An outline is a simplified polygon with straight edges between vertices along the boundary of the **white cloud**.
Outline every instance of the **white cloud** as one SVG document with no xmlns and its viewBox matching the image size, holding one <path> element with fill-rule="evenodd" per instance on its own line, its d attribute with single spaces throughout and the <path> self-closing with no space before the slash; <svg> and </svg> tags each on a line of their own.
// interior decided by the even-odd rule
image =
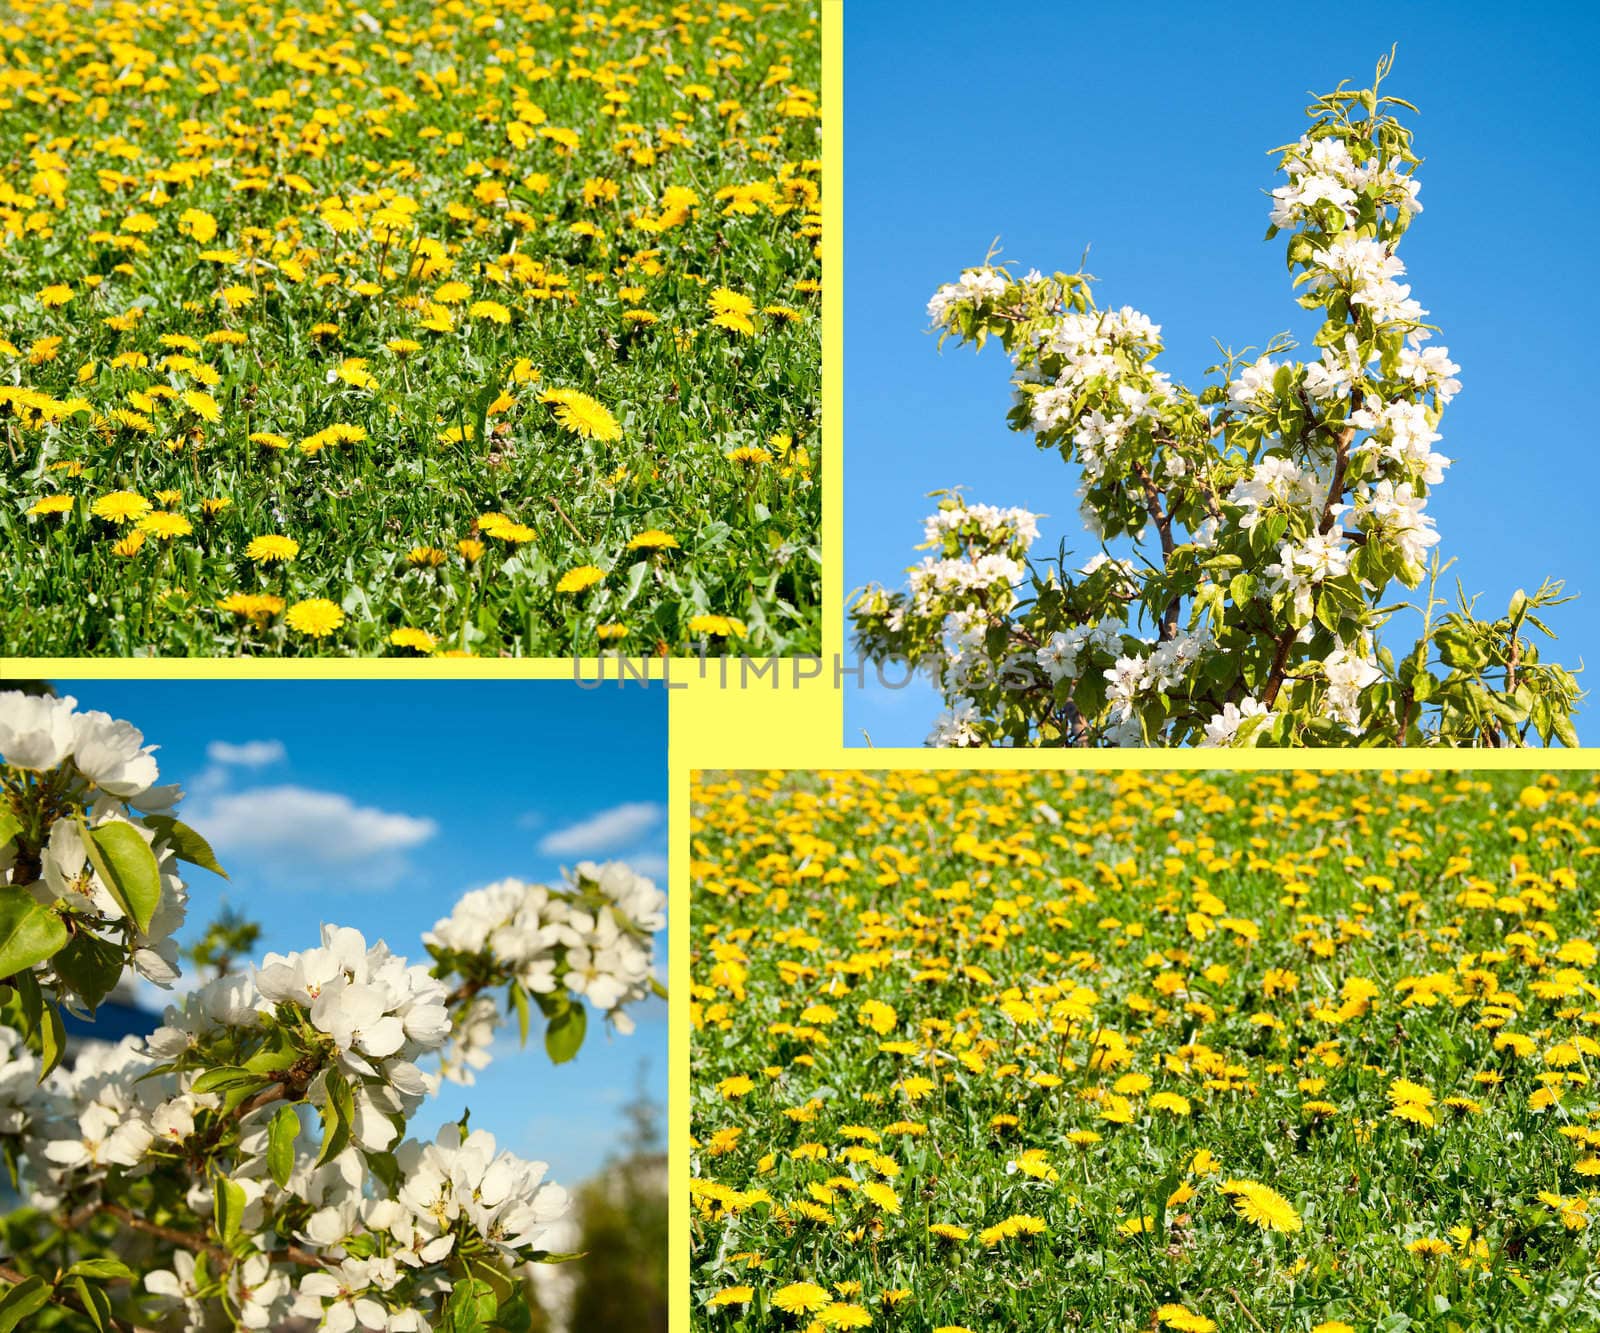
<svg viewBox="0 0 1600 1333">
<path fill-rule="evenodd" d="M 207 756 L 213 763 L 251 768 L 257 768 L 283 761 L 286 757 L 286 748 L 280 740 L 252 740 L 237 744 L 219 740 L 211 742 L 207 748 Z"/>
<path fill-rule="evenodd" d="M 630 802 L 613 807 L 572 825 L 551 832 L 539 841 L 538 850 L 543 854 L 555 856 L 586 856 L 603 854 L 629 845 L 659 825 L 665 814 L 662 806 L 649 802 Z"/>
<path fill-rule="evenodd" d="M 664 885 L 669 873 L 669 865 L 667 856 L 659 853 L 645 853 L 626 856 L 626 860 L 636 872 L 654 880 L 660 885 Z"/>
<path fill-rule="evenodd" d="M 434 820 L 357 805 L 343 794 L 286 785 L 217 794 L 192 821 L 220 853 L 249 856 L 271 869 L 339 869 L 355 873 L 356 878 L 375 887 L 397 880 L 407 869 L 400 854 L 433 838 L 439 829 Z"/>
</svg>

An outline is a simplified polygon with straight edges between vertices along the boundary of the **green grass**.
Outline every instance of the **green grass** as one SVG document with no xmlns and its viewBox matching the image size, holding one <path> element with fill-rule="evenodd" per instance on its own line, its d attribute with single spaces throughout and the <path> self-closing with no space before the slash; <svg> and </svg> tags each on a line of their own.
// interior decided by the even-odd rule
<svg viewBox="0 0 1600 1333">
<path fill-rule="evenodd" d="M 1590 1081 L 1600 1048 L 1600 991 L 1595 982 L 1600 792 L 1592 774 L 702 774 L 694 794 L 693 1326 L 732 1333 L 858 1324 L 884 1329 L 1309 1330 L 1327 1324 L 1367 1331 L 1597 1328 L 1600 1320 L 1593 1213 L 1600 1211 L 1600 1099 Z M 784 1313 L 774 1295 L 807 1281 L 830 1291 L 821 1313 Z M 984 1238 L 983 1231 L 1017 1215 L 1038 1219 L 1040 1234 Z M 937 1239 L 933 1224 L 965 1228 L 966 1240 Z"/>
<path fill-rule="evenodd" d="M 668 9 L 597 11 L 528 3 L 456 8 L 402 0 L 358 12 L 335 2 L 82 8 L 67 26 L 56 9 L 30 0 L 0 16 L 0 572 L 0 648 L 12 655 L 412 653 L 396 630 L 425 632 L 424 650 L 492 655 L 684 652 L 732 644 L 758 652 L 820 649 L 820 263 L 819 30 L 813 5 L 697 8 L 680 24 Z M 94 516 L 95 501 L 126 490 L 192 530 L 118 551 L 139 525 Z M 541 393 L 574 389 L 601 404 L 621 431 L 568 429 Z M 294 628 L 297 602 L 330 600 L 343 622 L 321 635 Z M 748 298 L 750 333 L 714 324 L 713 292 Z M 292 561 L 258 564 L 245 550 L 264 534 L 297 542 Z M 298 443 L 335 424 L 360 428 L 366 439 L 304 453 Z M 561 576 L 590 565 L 605 576 L 585 592 L 560 591 Z M 236 593 L 274 598 L 253 618 L 218 607 Z M 649 531 L 670 533 L 676 547 L 629 548 Z M 484 299 L 505 307 L 508 323 L 468 312 Z M 495 537 L 486 514 L 508 515 L 517 538 Z M 42 498 L 70 498 L 65 514 L 30 513 Z"/>
</svg>

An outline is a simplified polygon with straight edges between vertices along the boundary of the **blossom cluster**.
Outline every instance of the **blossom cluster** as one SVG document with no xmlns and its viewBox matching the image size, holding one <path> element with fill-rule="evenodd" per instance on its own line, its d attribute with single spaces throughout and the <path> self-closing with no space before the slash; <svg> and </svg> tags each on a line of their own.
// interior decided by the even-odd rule
<svg viewBox="0 0 1600 1333">
<path fill-rule="evenodd" d="M 1576 684 L 1562 668 L 1537 666 L 1519 632 L 1529 602 L 1521 601 L 1500 622 L 1477 621 L 1468 602 L 1448 624 L 1449 649 L 1430 618 L 1424 650 L 1406 670 L 1379 654 L 1380 633 L 1393 614 L 1391 583 L 1419 587 L 1440 537 L 1427 504 L 1452 462 L 1439 448 L 1441 415 L 1460 389 L 1459 371 L 1411 292 L 1397 247 L 1421 207 L 1409 132 L 1374 90 L 1319 99 L 1310 131 L 1280 155 L 1287 183 L 1274 191 L 1269 236 L 1284 227 L 1299 304 L 1321 315 L 1314 359 L 1294 360 L 1286 336 L 1257 353 L 1227 354 L 1220 381 L 1193 392 L 1157 368 L 1162 329 L 1137 309 L 1098 309 L 1086 274 L 1018 275 L 989 262 L 937 290 L 927 310 L 937 332 L 979 346 L 993 336 L 1008 352 L 1017 400 L 1008 420 L 1077 469 L 1081 522 L 1107 562 L 1117 541 L 1134 555 L 1115 582 L 1028 561 L 1037 523 L 1006 526 L 1006 509 L 947 500 L 925 526 L 929 543 L 942 549 L 912 569 L 905 593 L 870 586 L 851 608 L 859 642 L 870 658 L 906 660 L 930 672 L 949 706 L 930 734 L 931 744 L 1174 744 L 1345 743 L 1417 730 L 1425 701 L 1462 734 L 1499 745 L 1535 726 L 1541 738 L 1567 734 Z M 1455 675 L 1421 681 L 1434 654 Z M 1559 587 L 1546 584 L 1537 604 L 1560 600 Z"/>
<path fill-rule="evenodd" d="M 160 786 L 152 749 L 130 724 L 78 709 L 74 700 L 0 692 L 0 885 L 8 926 L 0 1044 L 0 1145 L 36 1225 L 56 1227 L 65 1245 L 91 1247 L 125 1224 L 142 1249 L 139 1276 L 147 1306 L 185 1333 L 225 1326 L 264 1330 L 307 1318 L 323 1329 L 429 1333 L 456 1285 L 489 1267 L 503 1275 L 543 1256 L 537 1245 L 568 1208 L 567 1192 L 546 1179 L 547 1166 L 499 1148 L 490 1132 L 448 1123 L 427 1143 L 410 1136 L 411 1123 L 444 1075 L 484 1066 L 498 1013 L 489 988 L 510 984 L 564 1009 L 593 1004 L 622 1032 L 632 1027 L 625 1009 L 653 991 L 654 936 L 665 926 L 666 895 L 626 865 L 581 863 L 559 889 L 506 881 L 471 894 L 427 937 L 433 964 L 413 963 L 348 927 L 324 925 L 315 948 L 267 955 L 250 971 L 227 971 L 175 999 L 150 1037 L 82 1044 L 64 1061 L 57 1005 L 88 1015 L 114 984 L 67 949 L 69 919 L 76 939 L 124 931 L 127 948 L 110 961 L 162 983 L 178 979 L 175 930 L 187 897 L 176 860 L 215 864 L 201 838 L 172 817 L 182 793 Z M 158 901 L 125 868 L 142 848 L 161 884 Z M 137 844 L 97 840 L 116 822 L 138 830 Z M 133 1280 L 120 1260 L 96 1276 Z M 147 931 L 129 918 L 129 907 L 156 918 Z M 146 1225 L 152 1198 L 160 1201 L 160 1226 Z"/>
<path fill-rule="evenodd" d="M 80 711 L 74 697 L 37 696 L 9 690 L 0 694 L 0 753 L 11 772 L 3 787 L 15 804 L 26 790 L 42 791 L 61 809 L 79 808 L 82 820 L 55 819 L 40 849 L 37 871 L 17 880 L 17 842 L 0 842 L 0 874 L 11 871 L 13 883 L 21 882 L 42 906 L 58 905 L 83 931 L 122 937 L 137 973 L 159 986 L 170 986 L 177 976 L 178 947 L 175 935 L 186 919 L 187 895 L 168 836 L 149 818 L 169 815 L 182 793 L 177 785 L 158 785 L 159 773 L 153 750 L 136 727 L 96 710 Z M 150 850 L 159 873 L 159 895 L 143 925 L 129 915 L 128 906 L 92 865 L 85 837 L 114 825 L 128 826 Z M 69 1005 L 82 1010 L 71 981 L 54 971 L 48 978 Z"/>
<path fill-rule="evenodd" d="M 514 983 L 536 998 L 563 992 L 588 1000 L 619 1032 L 631 1033 L 635 1025 L 626 1008 L 647 998 L 653 990 L 653 937 L 665 924 L 666 894 L 651 880 L 621 862 L 580 862 L 571 873 L 571 884 L 557 888 L 509 878 L 463 895 L 448 917 L 439 920 L 423 940 L 433 954 L 485 986 Z M 455 1032 L 444 1070 L 451 1080 L 471 1083 L 473 1070 L 488 1063 L 488 1051 L 502 1013 L 485 995 L 474 994 Z"/>
</svg>

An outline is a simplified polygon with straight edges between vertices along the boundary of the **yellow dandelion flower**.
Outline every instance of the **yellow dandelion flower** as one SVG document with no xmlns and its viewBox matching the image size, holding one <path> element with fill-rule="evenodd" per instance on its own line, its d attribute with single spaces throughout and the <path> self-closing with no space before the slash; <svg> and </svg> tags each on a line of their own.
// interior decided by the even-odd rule
<svg viewBox="0 0 1600 1333">
<path fill-rule="evenodd" d="M 510 323 L 511 313 L 507 307 L 500 303 L 490 300 L 481 300 L 471 304 L 468 310 L 469 318 L 486 319 L 497 324 L 506 325 Z"/>
<path fill-rule="evenodd" d="M 583 565 L 568 571 L 559 578 L 556 590 L 560 593 L 580 593 L 604 580 L 605 572 L 594 565 Z"/>
<path fill-rule="evenodd" d="M 279 534 L 269 534 L 253 538 L 247 545 L 244 553 L 247 558 L 256 563 L 267 563 L 293 561 L 300 549 L 299 543 L 294 539 Z"/>
<path fill-rule="evenodd" d="M 627 544 L 627 550 L 659 550 L 679 547 L 679 542 L 672 534 L 656 529 L 649 529 L 631 538 Z"/>
<path fill-rule="evenodd" d="M 1173 1303 L 1167 1303 L 1159 1307 L 1156 1312 L 1156 1318 L 1162 1324 L 1178 1333 L 1214 1333 L 1217 1326 L 1210 1318 L 1191 1311 L 1187 1307 Z"/>
<path fill-rule="evenodd" d="M 687 627 L 689 634 L 702 634 L 716 637 L 744 639 L 747 635 L 747 631 L 743 622 L 734 618 L 715 614 L 701 614 L 690 618 Z"/>
<path fill-rule="evenodd" d="M 409 649 L 424 654 L 432 653 L 438 642 L 432 634 L 419 628 L 405 627 L 392 631 L 389 642 L 395 646 Z"/>
<path fill-rule="evenodd" d="M 283 598 L 267 594 L 233 593 L 217 602 L 218 609 L 228 613 L 262 623 L 283 611 L 285 603 Z"/>
<path fill-rule="evenodd" d="M 540 401 L 553 405 L 557 422 L 564 428 L 581 437 L 606 442 L 622 439 L 622 429 L 610 411 L 596 399 L 577 390 L 565 389 L 546 390 L 540 397 Z"/>
<path fill-rule="evenodd" d="M 171 540 L 177 537 L 190 535 L 193 530 L 190 520 L 184 516 L 164 511 L 155 511 L 140 521 L 139 530 L 153 537 L 163 540 Z"/>
<path fill-rule="evenodd" d="M 890 1186 L 878 1181 L 872 1181 L 863 1185 L 861 1191 L 864 1196 L 884 1212 L 892 1214 L 899 1214 L 902 1208 L 897 1194 Z"/>
<path fill-rule="evenodd" d="M 774 1307 L 787 1313 L 798 1314 L 816 1314 L 833 1303 L 830 1294 L 823 1288 L 811 1282 L 798 1282 L 786 1285 L 771 1294 L 771 1303 Z"/>
<path fill-rule="evenodd" d="M 753 1080 L 747 1075 L 740 1074 L 731 1076 L 720 1081 L 716 1086 L 718 1093 L 728 1100 L 735 1100 L 745 1096 L 754 1090 L 755 1085 Z"/>
<path fill-rule="evenodd" d="M 1220 1187 L 1221 1192 L 1232 1197 L 1235 1210 L 1240 1217 L 1262 1229 L 1290 1233 L 1299 1231 L 1303 1225 L 1299 1214 L 1288 1201 L 1270 1187 L 1258 1182 L 1242 1180 L 1225 1181 Z"/>
<path fill-rule="evenodd" d="M 301 601 L 290 607 L 285 618 L 285 623 L 292 629 L 313 638 L 322 638 L 337 630 L 345 621 L 344 611 L 335 603 L 325 598 L 316 598 Z"/>
<path fill-rule="evenodd" d="M 707 304 L 713 313 L 719 315 L 728 315 L 749 316 L 756 308 L 753 300 L 747 296 L 725 287 L 718 287 L 708 296 Z"/>
<path fill-rule="evenodd" d="M 222 415 L 220 406 L 211 395 L 199 390 L 187 390 L 182 393 L 181 397 L 183 401 L 195 414 L 208 423 L 214 423 L 220 420 Z"/>
<path fill-rule="evenodd" d="M 150 501 L 135 493 L 126 491 L 118 491 L 109 493 L 96 499 L 91 506 L 91 513 L 96 517 L 118 524 L 125 524 L 139 520 L 149 513 L 153 507 Z"/>
<path fill-rule="evenodd" d="M 28 513 L 34 516 L 60 515 L 73 511 L 75 499 L 69 495 L 57 494 L 40 498 L 29 508 Z"/>
</svg>

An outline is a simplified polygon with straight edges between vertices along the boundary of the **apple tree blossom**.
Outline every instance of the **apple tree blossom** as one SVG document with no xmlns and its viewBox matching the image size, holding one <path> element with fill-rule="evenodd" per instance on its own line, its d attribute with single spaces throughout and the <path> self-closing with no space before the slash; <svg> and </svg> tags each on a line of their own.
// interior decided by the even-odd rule
<svg viewBox="0 0 1600 1333">
<path fill-rule="evenodd" d="M 1571 718 L 1580 694 L 1572 672 L 1541 659 L 1536 637 L 1550 634 L 1540 613 L 1564 600 L 1558 580 L 1515 595 L 1503 615 L 1485 617 L 1465 594 L 1449 602 L 1439 594 L 1438 532 L 1427 505 L 1453 462 L 1442 450 L 1441 422 L 1461 374 L 1408 282 L 1399 244 L 1421 209 L 1407 102 L 1380 92 L 1392 53 L 1366 91 L 1339 87 L 1309 107 L 1310 128 L 1278 154 L 1283 181 L 1271 192 L 1268 240 L 1281 235 L 1297 302 L 1320 320 L 1309 357 L 1296 359 L 1286 334 L 1251 352 L 1226 354 L 1197 392 L 1161 369 L 1161 327 L 1136 309 L 1097 306 L 1087 273 L 1017 274 L 987 261 L 936 291 L 927 309 L 937 332 L 978 348 L 994 337 L 1011 357 L 1016 398 L 1008 423 L 1077 468 L 1081 522 L 1099 551 L 1085 562 L 1031 560 L 1038 515 L 943 494 L 905 591 L 868 587 L 851 607 L 858 643 L 872 660 L 907 662 L 928 672 L 948 704 L 929 741 L 940 745 L 1332 745 L 1577 743 Z M 1422 589 L 1420 605 L 1395 589 Z"/>
<path fill-rule="evenodd" d="M 204 837 L 177 818 L 180 790 L 158 784 L 157 760 L 138 729 L 65 699 L 0 692 L 0 1151 L 22 1204 L 0 1220 L 0 1333 L 13 1329 L 356 1329 L 411 1333 L 530 1328 L 523 1278 L 528 1263 L 558 1260 L 540 1242 L 569 1206 L 565 1189 L 464 1119 L 417 1135 L 412 1124 L 444 1077 L 464 1081 L 489 1060 L 489 1042 L 501 1022 L 516 1022 L 525 1041 L 537 1015 L 552 1061 L 571 1060 L 584 1039 L 590 1009 L 620 1033 L 632 1030 L 628 1010 L 653 993 L 654 936 L 665 924 L 665 894 L 623 864 L 580 864 L 558 885 L 503 882 L 467 895 L 424 941 L 429 959 L 414 963 L 351 928 L 324 925 L 312 946 L 218 974 L 173 1001 L 153 1035 L 68 1048 L 63 1015 L 89 1020 L 118 984 L 134 975 L 168 989 L 180 978 L 176 933 L 185 919 L 187 866 L 223 873 Z M 193 952 L 213 959 L 250 934 L 235 923 Z"/>
</svg>

